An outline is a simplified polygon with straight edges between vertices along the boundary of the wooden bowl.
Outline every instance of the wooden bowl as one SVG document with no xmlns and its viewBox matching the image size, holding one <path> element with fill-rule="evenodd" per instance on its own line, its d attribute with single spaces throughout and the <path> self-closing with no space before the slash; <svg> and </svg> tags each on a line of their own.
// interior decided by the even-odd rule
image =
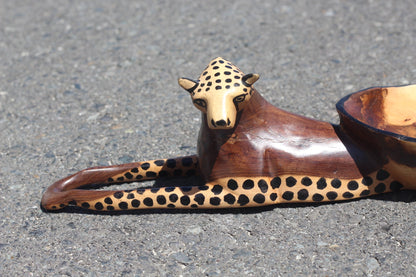
<svg viewBox="0 0 416 277">
<path fill-rule="evenodd" d="M 409 86 L 389 87 L 376 87 L 363 90 L 349 95 L 343 98 L 337 103 L 336 107 L 340 117 L 340 125 L 342 132 L 353 139 L 363 151 L 369 151 L 374 158 L 379 162 L 389 168 L 393 175 L 404 184 L 416 187 L 416 85 L 407 85 Z"/>
</svg>

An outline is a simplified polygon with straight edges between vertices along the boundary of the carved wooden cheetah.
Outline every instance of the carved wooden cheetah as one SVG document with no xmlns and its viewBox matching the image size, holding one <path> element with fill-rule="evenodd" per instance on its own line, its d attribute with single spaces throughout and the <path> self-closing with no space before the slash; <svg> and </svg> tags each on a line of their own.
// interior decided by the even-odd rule
<svg viewBox="0 0 416 277">
<path fill-rule="evenodd" d="M 179 79 L 179 84 L 190 93 L 193 103 L 202 113 L 202 124 L 199 135 L 197 155 L 172 159 L 163 159 L 112 166 L 89 168 L 58 181 L 48 188 L 42 199 L 42 207 L 47 210 L 57 210 L 69 205 L 75 205 L 83 208 L 104 211 L 157 208 L 230 208 L 249 207 L 291 202 L 316 202 L 344 200 L 407 188 L 414 189 L 416 184 L 415 174 L 402 178 L 396 174 L 394 164 L 381 157 L 368 152 L 339 126 L 288 113 L 269 104 L 252 86 L 260 76 L 256 74 L 245 74 L 238 68 L 225 59 L 219 57 L 211 61 L 197 81 L 184 78 Z M 108 184 L 147 180 L 165 177 L 190 176 L 201 174 L 206 182 L 203 186 L 161 187 L 130 190 L 102 191 L 79 189 L 79 187 L 90 184 Z M 362 143 L 366 147 L 372 142 Z"/>
</svg>

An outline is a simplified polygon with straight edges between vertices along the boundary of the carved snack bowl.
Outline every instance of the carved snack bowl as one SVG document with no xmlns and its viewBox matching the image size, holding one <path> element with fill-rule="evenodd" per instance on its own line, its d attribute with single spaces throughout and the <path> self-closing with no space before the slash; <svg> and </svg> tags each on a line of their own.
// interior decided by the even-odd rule
<svg viewBox="0 0 416 277">
<path fill-rule="evenodd" d="M 378 161 L 383 163 L 402 183 L 416 188 L 416 85 L 406 85 L 408 86 L 388 87 L 376 87 L 363 90 L 349 95 L 341 99 L 336 105 L 340 118 L 340 127 L 365 149 L 363 151 L 370 151 Z"/>
</svg>

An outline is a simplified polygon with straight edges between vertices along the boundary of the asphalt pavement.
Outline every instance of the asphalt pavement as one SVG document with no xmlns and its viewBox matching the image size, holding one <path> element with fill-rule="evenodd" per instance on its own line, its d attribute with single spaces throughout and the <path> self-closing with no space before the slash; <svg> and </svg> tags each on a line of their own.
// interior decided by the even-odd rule
<svg viewBox="0 0 416 277">
<path fill-rule="evenodd" d="M 185 91 L 177 85 L 177 77 L 197 78 L 211 59 L 220 56 L 230 60 L 246 73 L 259 73 L 261 78 L 254 86 L 272 104 L 302 115 L 336 123 L 338 119 L 335 104 L 342 96 L 368 87 L 416 83 L 416 5 L 414 1 L 306 1 L 244 1 L 56 1 L 0 0 L 0 276 L 416 276 L 416 192 L 405 192 L 347 202 L 319 205 L 286 205 L 261 209 L 217 211 L 150 211 L 109 215 L 71 211 L 60 213 L 44 213 L 39 206 L 43 191 L 56 180 L 87 167 L 195 154 L 200 117 Z M 126 184 L 123 188 L 135 187 L 140 184 Z"/>
</svg>

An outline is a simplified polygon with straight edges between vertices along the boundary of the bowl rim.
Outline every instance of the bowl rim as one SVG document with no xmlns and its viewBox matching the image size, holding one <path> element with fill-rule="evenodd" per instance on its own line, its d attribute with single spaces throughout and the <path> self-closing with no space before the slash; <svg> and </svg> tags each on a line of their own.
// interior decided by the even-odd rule
<svg viewBox="0 0 416 277">
<path fill-rule="evenodd" d="M 367 91 L 376 89 L 391 88 L 397 88 L 409 86 L 416 86 L 416 84 L 406 84 L 408 85 L 388 86 L 377 86 L 371 87 L 354 92 L 347 95 L 343 97 L 336 103 L 336 107 L 337 111 L 345 116 L 354 122 L 364 126 L 366 128 L 374 132 L 382 134 L 386 136 L 393 137 L 399 140 L 410 142 L 416 142 L 416 137 L 412 137 L 392 132 L 379 129 L 365 123 L 355 118 L 349 113 L 345 110 L 344 105 L 347 100 L 353 95 Z M 342 119 L 340 116 L 340 125 L 342 125 Z"/>
</svg>

